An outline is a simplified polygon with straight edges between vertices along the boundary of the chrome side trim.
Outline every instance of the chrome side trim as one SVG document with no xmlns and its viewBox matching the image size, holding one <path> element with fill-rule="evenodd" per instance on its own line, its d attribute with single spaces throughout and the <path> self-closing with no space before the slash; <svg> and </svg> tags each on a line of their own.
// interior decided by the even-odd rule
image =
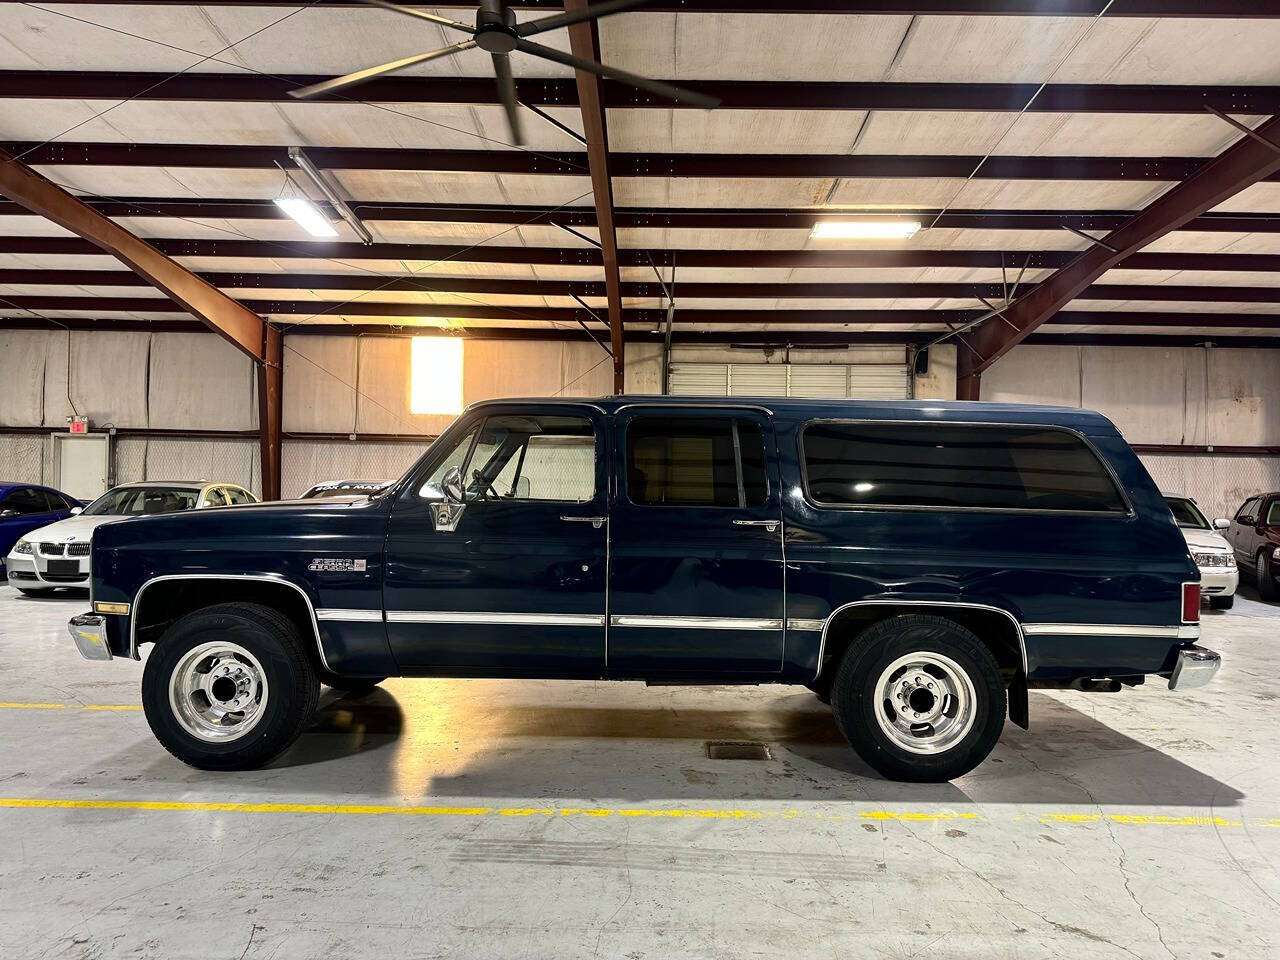
<svg viewBox="0 0 1280 960">
<path fill-rule="evenodd" d="M 732 630 L 781 630 L 784 622 L 779 619 L 679 616 L 619 615 L 614 615 L 609 618 L 610 626 L 645 628 Z"/>
<path fill-rule="evenodd" d="M 839 606 L 830 613 L 823 623 L 822 633 L 814 679 L 816 680 L 821 672 L 828 630 L 832 619 L 841 612 L 852 607 L 874 605 L 936 607 L 957 609 L 975 609 L 998 613 L 1006 617 L 1015 627 L 1021 653 L 1022 668 L 1024 676 L 1029 674 L 1027 650 L 1023 626 L 1014 615 L 1007 610 L 995 606 L 957 601 L 935 601 L 904 598 L 892 600 L 883 599 L 855 601 Z"/>
<path fill-rule="evenodd" d="M 803 619 L 789 618 L 787 621 L 787 629 L 799 631 L 820 631 L 824 628 L 825 620 L 821 619 Z"/>
<path fill-rule="evenodd" d="M 604 626 L 607 618 L 602 614 L 527 613 L 452 611 L 405 611 L 388 610 L 385 615 L 387 623 L 438 623 L 506 625 L 579 626 Z"/>
<path fill-rule="evenodd" d="M 370 622 L 383 622 L 383 610 L 333 608 L 315 609 L 316 620 L 325 621 Z"/>
<path fill-rule="evenodd" d="M 1148 625 L 1097 624 L 1065 623 L 1037 623 L 1035 624 L 1023 624 L 1023 631 L 1028 636 L 1052 635 L 1057 636 L 1107 636 L 1130 637 L 1159 637 L 1171 639 L 1194 639 L 1200 636 L 1200 626 Z"/>
<path fill-rule="evenodd" d="M 158 582 L 174 580 L 245 580 L 271 583 L 288 587 L 294 590 L 302 596 L 311 617 L 316 645 L 321 663 L 326 670 L 333 671 L 326 659 L 322 643 L 315 609 L 308 594 L 300 585 L 277 575 L 257 574 L 174 574 L 157 576 L 143 583 L 134 596 L 132 603 L 132 614 L 130 620 L 130 655 L 132 659 L 138 660 L 136 632 L 141 599 L 147 588 Z"/>
</svg>

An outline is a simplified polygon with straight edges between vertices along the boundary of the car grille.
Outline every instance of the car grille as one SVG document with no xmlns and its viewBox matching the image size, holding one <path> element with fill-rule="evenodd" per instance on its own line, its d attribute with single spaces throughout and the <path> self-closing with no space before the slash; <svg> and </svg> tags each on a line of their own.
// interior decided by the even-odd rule
<svg viewBox="0 0 1280 960">
<path fill-rule="evenodd" d="M 67 546 L 67 555 L 73 557 L 84 557 L 90 555 L 90 543 L 86 542 L 80 543 L 69 543 Z"/>
<path fill-rule="evenodd" d="M 1231 565 L 1230 560 L 1230 553 L 1218 552 L 1216 553 L 1193 553 L 1193 559 L 1197 566 L 1202 567 L 1226 567 Z"/>
<path fill-rule="evenodd" d="M 41 556 L 48 557 L 59 557 L 64 556 L 65 544 L 43 542 L 39 544 L 39 549 Z"/>
</svg>

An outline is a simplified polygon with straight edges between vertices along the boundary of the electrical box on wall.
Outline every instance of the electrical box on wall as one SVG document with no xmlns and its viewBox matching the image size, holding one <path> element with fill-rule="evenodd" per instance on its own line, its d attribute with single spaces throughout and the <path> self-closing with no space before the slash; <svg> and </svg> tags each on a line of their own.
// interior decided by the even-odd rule
<svg viewBox="0 0 1280 960">
<path fill-rule="evenodd" d="M 79 416 L 72 416 L 67 418 L 69 433 L 77 435 L 84 435 L 88 433 L 90 425 L 87 417 Z"/>
</svg>

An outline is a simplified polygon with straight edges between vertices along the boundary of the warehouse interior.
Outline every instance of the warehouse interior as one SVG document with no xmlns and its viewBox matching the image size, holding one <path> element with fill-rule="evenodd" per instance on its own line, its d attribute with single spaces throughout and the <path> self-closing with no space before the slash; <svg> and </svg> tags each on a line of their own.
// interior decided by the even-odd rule
<svg viewBox="0 0 1280 960">
<path fill-rule="evenodd" d="M 1114 422 L 1163 492 L 1192 498 L 1211 521 L 1280 486 L 1280 7 L 1270 0 L 867 0 L 650 2 L 538 35 L 541 44 L 717 99 L 711 110 L 515 51 L 515 129 L 484 49 L 462 50 L 324 97 L 294 96 L 315 83 L 455 42 L 449 26 L 356 0 L 0 2 L 0 481 L 56 488 L 87 502 L 120 483 L 216 479 L 268 500 L 292 499 L 322 480 L 399 478 L 468 404 L 497 398 L 677 395 L 1031 403 L 1096 410 Z M 1215 684 L 1188 693 L 1031 691 L 1031 731 L 1009 725 L 990 762 L 950 785 L 884 781 L 848 751 L 828 709 L 803 688 L 500 680 L 391 680 L 363 698 L 324 690 L 318 722 L 272 767 L 233 775 L 189 770 L 154 745 L 137 702 L 138 663 L 82 663 L 64 632 L 87 592 L 28 597 L 0 581 L 0 831 L 14 839 L 0 854 L 0 955 L 10 957 L 572 957 L 919 956 L 1280 957 L 1280 781 L 1275 758 L 1279 609 L 1243 577 L 1234 609 L 1204 611 L 1204 635 L 1224 656 Z M 70 473 L 73 424 L 103 442 L 99 474 Z M 521 22 L 587 7 L 585 0 L 515 0 L 504 5 Z M 704 745 L 716 741 L 765 743 L 767 760 L 713 760 Z M 322 236 L 312 236 L 281 199 L 320 211 Z M 470 24 L 476 4 L 410 8 Z"/>
</svg>

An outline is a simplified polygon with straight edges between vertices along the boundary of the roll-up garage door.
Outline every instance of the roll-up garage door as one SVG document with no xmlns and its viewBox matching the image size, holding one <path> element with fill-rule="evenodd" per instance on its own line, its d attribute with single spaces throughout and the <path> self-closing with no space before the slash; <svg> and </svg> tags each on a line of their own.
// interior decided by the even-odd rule
<svg viewBox="0 0 1280 960">
<path fill-rule="evenodd" d="M 670 392 L 674 395 L 828 398 L 905 399 L 910 398 L 910 379 L 907 364 L 747 364 L 677 363 L 671 367 Z"/>
</svg>

